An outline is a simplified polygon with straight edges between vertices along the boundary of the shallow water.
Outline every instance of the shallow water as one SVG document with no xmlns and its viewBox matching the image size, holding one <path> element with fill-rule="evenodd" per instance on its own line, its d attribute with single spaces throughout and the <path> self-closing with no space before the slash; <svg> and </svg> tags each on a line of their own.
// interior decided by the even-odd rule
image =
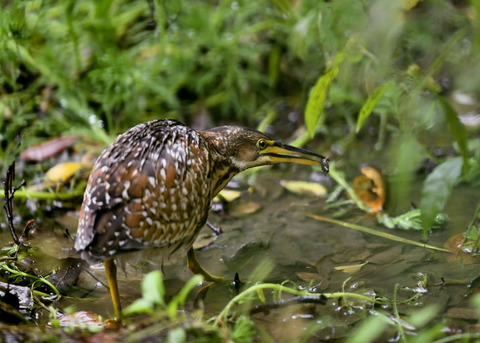
<svg viewBox="0 0 480 343">
<path fill-rule="evenodd" d="M 196 253 L 204 268 L 217 275 L 231 277 L 238 272 L 242 281 L 247 282 L 259 280 L 270 282 L 281 282 L 289 280 L 318 292 L 338 292 L 347 279 L 346 289 L 367 294 L 371 292 L 392 299 L 395 285 L 399 285 L 398 299 L 406 299 L 418 294 L 413 306 L 400 306 L 400 310 L 407 312 L 430 303 L 441 304 L 442 317 L 453 308 L 465 308 L 468 304 L 469 285 L 478 275 L 478 266 L 457 260 L 450 254 L 404 244 L 365 234 L 332 224 L 320 222 L 305 216 L 304 211 L 329 216 L 323 210 L 324 200 L 290 194 L 281 188 L 279 180 L 293 177 L 278 168 L 260 172 L 252 185 L 254 192 L 245 192 L 237 202 L 257 202 L 262 208 L 255 213 L 233 218 L 227 214 L 211 213 L 209 221 L 222 229 L 223 233 L 212 238 L 212 230 L 204 228 L 199 237 L 200 245 L 210 242 Z M 285 333 L 277 324 L 281 321 L 300 335 L 313 320 L 319 325 L 325 325 L 322 338 L 333 334 L 331 325 L 338 328 L 334 337 L 341 338 L 346 324 L 358 320 L 358 315 L 331 311 L 335 306 L 318 307 L 317 310 L 343 317 L 340 323 L 321 324 L 322 312 L 311 316 L 286 309 L 275 311 L 269 315 L 259 314 L 254 316 L 270 333 L 273 337 L 282 338 Z M 477 196 L 476 190 L 466 186 L 458 186 L 445 210 L 451 217 L 447 228 L 433 233 L 427 243 L 441 247 L 453 234 L 465 231 L 476 206 Z M 78 290 L 75 295 L 89 299 L 79 301 L 76 297 L 63 298 L 57 305 L 63 308 L 73 305 L 76 310 L 90 310 L 107 317 L 113 314 L 108 291 L 84 272 L 80 284 L 91 291 Z M 145 272 L 160 267 L 152 262 L 133 267 L 127 264 L 125 273 L 120 269 L 118 275 L 122 302 L 125 306 L 141 296 L 140 284 Z M 175 294 L 191 276 L 183 256 L 177 256 L 163 266 L 168 295 Z M 210 288 L 204 300 L 206 315 L 218 313 L 234 295 L 233 288 L 226 283 Z M 378 225 L 374 217 L 355 211 L 343 219 L 358 224 L 375 228 L 417 241 L 421 240 L 421 233 L 385 229 Z M 368 262 L 359 272 L 351 275 L 333 268 L 341 266 L 358 264 Z M 269 272 L 252 275 L 258 265 L 273 266 Z M 101 266 L 91 270 L 101 280 L 106 280 Z M 295 179 L 308 180 L 311 174 L 305 172 L 295 173 Z M 427 277 L 427 284 L 421 283 Z"/>
<path fill-rule="evenodd" d="M 399 310 L 406 313 L 430 304 L 440 304 L 439 318 L 450 317 L 463 323 L 461 317 L 469 304 L 470 284 L 479 276 L 477 264 L 457 259 L 451 254 L 426 249 L 392 241 L 328 223 L 320 222 L 305 216 L 305 212 L 331 216 L 324 208 L 325 200 L 291 194 L 280 186 L 280 179 L 303 180 L 318 179 L 320 175 L 296 166 L 293 170 L 283 168 L 266 168 L 250 179 L 251 192 L 243 181 L 242 196 L 227 206 L 223 213 L 211 212 L 209 221 L 224 231 L 216 237 L 206 226 L 197 240 L 197 256 L 203 267 L 214 274 L 232 278 L 237 272 L 243 282 L 263 281 L 280 283 L 288 279 L 315 292 L 351 291 L 392 298 L 397 284 L 399 300 L 418 295 L 409 305 L 400 305 Z M 319 329 L 315 337 L 341 339 L 348 331 L 348 326 L 366 315 L 369 306 L 359 306 L 348 311 L 341 309 L 337 304 L 330 302 L 326 305 L 288 307 L 265 314 L 255 314 L 254 318 L 275 340 L 285 341 L 303 334 L 314 323 Z M 90 273 L 82 272 L 78 283 L 54 305 L 60 309 L 87 310 L 109 318 L 113 313 L 109 293 L 102 283 L 106 283 L 103 266 L 91 266 Z M 478 202 L 478 191 L 471 187 L 461 185 L 456 188 L 445 210 L 450 218 L 447 228 L 432 233 L 427 243 L 441 247 L 453 235 L 465 231 Z M 160 268 L 160 264 L 150 256 L 149 261 L 137 260 L 135 264 L 127 264 L 119 269 L 118 276 L 122 305 L 126 306 L 141 296 L 140 283 L 147 271 Z M 186 267 L 185 255 L 177 255 L 164 263 L 163 270 L 168 295 L 174 295 L 192 275 Z M 209 288 L 204 301 L 206 316 L 217 314 L 234 295 L 234 289 L 226 283 Z M 353 210 L 341 220 L 378 229 L 416 241 L 421 241 L 421 232 L 390 230 L 380 227 L 373 216 Z M 254 202 L 261 206 L 257 212 L 235 217 L 229 214 L 240 203 Z M 369 262 L 353 275 L 335 269 L 335 267 L 364 263 Z M 62 221 L 62 227 L 70 225 L 69 230 L 75 232 L 75 221 L 69 213 L 69 225 Z M 2 234 L 2 242 L 9 239 L 8 234 Z M 419 190 L 422 185 L 416 184 L 413 190 Z"/>
</svg>

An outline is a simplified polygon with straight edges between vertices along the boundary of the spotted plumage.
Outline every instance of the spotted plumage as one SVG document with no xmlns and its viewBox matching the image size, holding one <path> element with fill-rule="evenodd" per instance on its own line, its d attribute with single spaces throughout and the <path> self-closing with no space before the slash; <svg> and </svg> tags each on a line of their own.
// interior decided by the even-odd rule
<svg viewBox="0 0 480 343">
<path fill-rule="evenodd" d="M 212 188 L 207 177 L 212 175 L 213 163 L 207 145 L 197 132 L 174 121 L 160 120 L 138 125 L 120 136 L 98 158 L 91 173 L 80 214 L 80 219 L 75 248 L 82 251 L 82 257 L 88 261 L 104 260 L 117 254 L 151 247 L 157 247 L 172 251 L 183 245 L 190 246 L 198 230 L 205 222 L 211 202 Z"/>
<path fill-rule="evenodd" d="M 224 126 L 205 131 L 196 131 L 176 121 L 170 120 L 156 120 L 138 125 L 118 137 L 98 158 L 89 178 L 81 209 L 75 247 L 88 262 L 104 261 L 116 314 L 120 315 L 120 305 L 115 276 L 115 265 L 111 258 L 123 253 L 154 247 L 170 253 L 180 248 L 188 249 L 189 265 L 193 271 L 204 274 L 207 279 L 216 279 L 198 265 L 191 247 L 199 231 L 205 222 L 214 196 L 238 173 L 248 168 L 269 164 L 287 162 L 300 164 L 321 165 L 324 171 L 328 173 L 328 160 L 321 155 L 274 141 L 261 132 L 237 126 Z"/>
</svg>

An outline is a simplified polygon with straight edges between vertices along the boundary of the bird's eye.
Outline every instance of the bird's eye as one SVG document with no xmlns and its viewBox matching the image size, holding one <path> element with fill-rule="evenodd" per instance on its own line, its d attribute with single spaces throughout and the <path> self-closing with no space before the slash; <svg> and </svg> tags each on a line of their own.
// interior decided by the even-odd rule
<svg viewBox="0 0 480 343">
<path fill-rule="evenodd" d="M 257 143 L 257 147 L 262 150 L 266 148 L 267 146 L 267 142 L 263 139 L 259 139 Z"/>
</svg>

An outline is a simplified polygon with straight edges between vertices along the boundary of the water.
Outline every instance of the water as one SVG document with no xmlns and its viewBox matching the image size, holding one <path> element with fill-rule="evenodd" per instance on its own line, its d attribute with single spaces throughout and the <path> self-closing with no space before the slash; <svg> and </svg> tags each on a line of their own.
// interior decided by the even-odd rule
<svg viewBox="0 0 480 343">
<path fill-rule="evenodd" d="M 275 168 L 263 170 L 252 183 L 253 192 L 244 191 L 240 199 L 229 205 L 230 209 L 242 202 L 257 202 L 261 207 L 257 212 L 237 217 L 230 216 L 227 208 L 226 213 L 211 213 L 209 221 L 222 229 L 223 233 L 213 238 L 211 229 L 203 228 L 199 238 L 206 239 L 197 253 L 198 259 L 207 270 L 219 276 L 232 277 L 237 272 L 243 282 L 260 281 L 280 283 L 287 280 L 316 292 L 337 292 L 343 290 L 392 298 L 397 287 L 399 300 L 412 299 L 409 304 L 400 305 L 399 310 L 405 313 L 433 304 L 440 304 L 440 317 L 445 316 L 462 322 L 472 291 L 469 286 L 478 275 L 477 264 L 455 259 L 454 255 L 404 244 L 365 234 L 333 224 L 320 222 L 305 216 L 305 212 L 330 216 L 324 209 L 324 200 L 290 194 L 279 185 L 280 179 L 310 180 L 311 172 L 299 169 L 295 173 Z M 340 338 L 348 332 L 348 326 L 367 315 L 370 307 L 362 303 L 347 310 L 331 300 L 325 305 L 295 306 L 273 311 L 269 315 L 257 314 L 252 317 L 275 339 L 301 335 L 314 325 L 317 331 L 316 338 Z M 91 274 L 82 271 L 78 284 L 65 292 L 70 295 L 53 304 L 63 310 L 89 310 L 108 318 L 113 312 L 108 291 L 102 284 L 106 283 L 103 267 L 99 266 L 90 269 Z M 456 188 L 445 210 L 450 216 L 448 228 L 432 233 L 428 243 L 441 247 L 453 235 L 465 231 L 478 201 L 477 189 L 461 185 Z M 128 265 L 118 271 L 120 293 L 124 307 L 141 296 L 140 284 L 145 273 L 161 266 L 155 262 L 138 263 L 134 266 Z M 174 295 L 192 275 L 186 267 L 186 256 L 175 256 L 163 266 L 168 297 Z M 217 314 L 234 295 L 234 289 L 228 283 L 209 288 L 204 301 L 206 316 Z M 386 231 L 416 241 L 421 240 L 421 233 L 385 229 L 379 226 L 373 216 L 357 211 L 353 211 L 342 220 Z M 357 273 L 349 274 L 334 268 L 366 263 Z M 70 231 L 75 232 L 74 221 L 70 220 Z M 2 234 L 2 241 L 6 241 L 8 234 Z M 265 270 L 258 272 L 258 267 L 263 265 Z"/>
</svg>

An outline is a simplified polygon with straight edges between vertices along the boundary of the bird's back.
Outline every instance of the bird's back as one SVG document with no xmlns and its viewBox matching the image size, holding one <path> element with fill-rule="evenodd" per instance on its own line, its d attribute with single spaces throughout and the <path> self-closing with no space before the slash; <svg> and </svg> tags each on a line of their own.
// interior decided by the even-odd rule
<svg viewBox="0 0 480 343">
<path fill-rule="evenodd" d="M 172 251 L 181 246 L 190 247 L 198 230 L 205 222 L 211 202 L 211 182 L 212 164 L 206 144 L 197 132 L 177 122 L 169 120 L 157 120 L 138 125 L 118 137 L 101 155 L 96 162 L 90 175 L 81 210 L 75 248 L 82 252 L 82 257 L 91 261 L 107 259 L 116 254 L 156 246 Z"/>
</svg>

